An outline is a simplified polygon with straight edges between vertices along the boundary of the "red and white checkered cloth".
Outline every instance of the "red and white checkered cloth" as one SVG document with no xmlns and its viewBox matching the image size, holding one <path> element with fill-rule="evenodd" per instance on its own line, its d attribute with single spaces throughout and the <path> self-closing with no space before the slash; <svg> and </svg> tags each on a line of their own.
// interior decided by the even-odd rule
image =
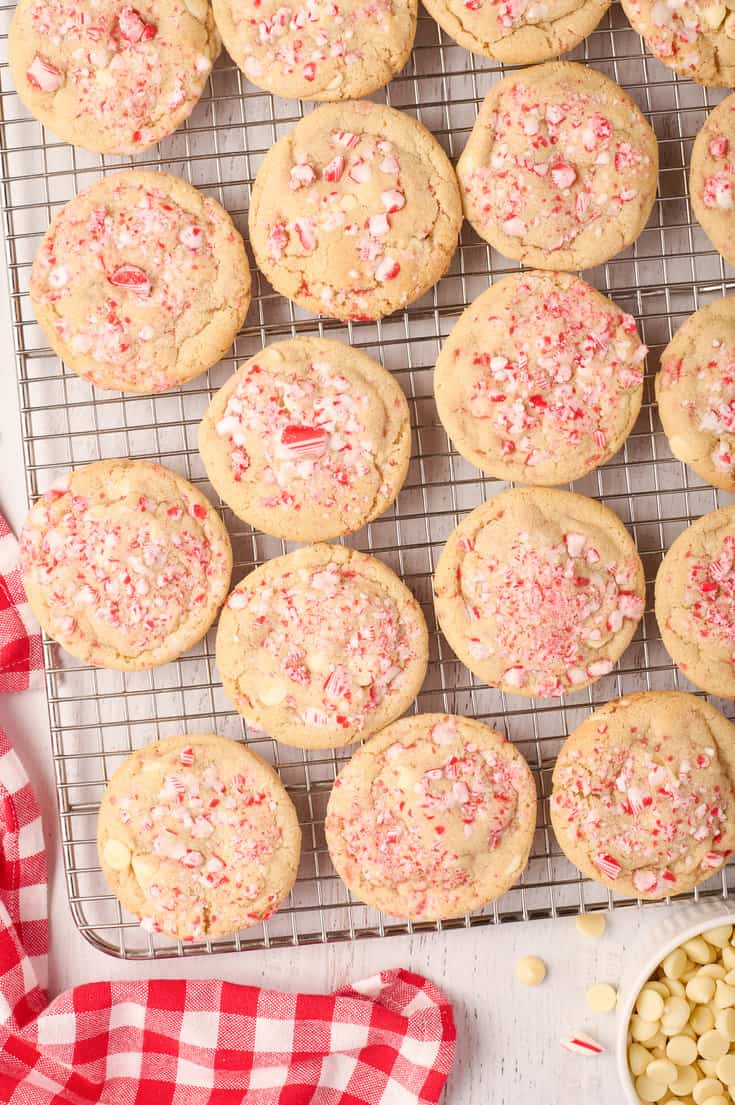
<svg viewBox="0 0 735 1105">
<path fill-rule="evenodd" d="M 9 1105 L 246 1105 L 429 1105 L 438 1101 L 454 1059 L 455 1029 L 451 1005 L 441 991 L 425 978 L 401 970 L 387 971 L 330 995 L 291 994 L 217 981 L 148 981 L 95 983 L 76 987 L 47 1004 L 45 985 L 48 941 L 46 860 L 39 809 L 27 776 L 4 734 L 0 730 L 0 1101 Z M 31 662 L 40 661 L 40 649 L 19 646 L 13 653 L 13 688 L 25 687 Z M 4 655 L 6 624 L 18 643 L 12 616 L 0 622 L 0 654 Z M 5 592 L 25 601 L 19 579 L 10 584 L 5 576 Z"/>
<path fill-rule="evenodd" d="M 41 638 L 38 627 L 25 594 L 18 564 L 19 555 L 18 544 L 1 512 L 0 515 L 0 694 L 21 691 L 40 684 L 40 676 L 43 666 Z"/>
</svg>

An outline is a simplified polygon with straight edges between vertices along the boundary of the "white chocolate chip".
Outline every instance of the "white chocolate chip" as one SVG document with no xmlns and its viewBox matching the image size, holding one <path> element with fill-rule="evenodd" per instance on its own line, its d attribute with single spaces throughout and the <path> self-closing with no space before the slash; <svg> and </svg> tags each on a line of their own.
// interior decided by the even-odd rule
<svg viewBox="0 0 735 1105">
<path fill-rule="evenodd" d="M 696 937 L 682 944 L 683 951 L 685 951 L 689 959 L 698 964 L 706 964 L 712 962 L 716 954 L 711 946 L 701 937 Z"/>
<path fill-rule="evenodd" d="M 631 1017 L 630 1026 L 631 1035 L 634 1041 L 644 1044 L 648 1042 L 655 1036 L 658 1031 L 659 1022 L 645 1020 L 640 1016 L 635 1014 Z"/>
<path fill-rule="evenodd" d="M 676 1080 L 678 1074 L 676 1065 L 668 1059 L 654 1059 L 648 1066 L 646 1070 L 646 1075 L 654 1082 L 668 1086 Z"/>
<path fill-rule="evenodd" d="M 677 1079 L 669 1085 L 669 1089 L 674 1095 L 683 1097 L 690 1094 L 698 1079 L 697 1071 L 694 1066 L 679 1068 Z"/>
<path fill-rule="evenodd" d="M 151 885 L 156 876 L 158 865 L 154 859 L 144 856 L 134 856 L 132 860 L 132 866 L 135 877 L 140 886 L 144 889 Z"/>
<path fill-rule="evenodd" d="M 595 1012 L 602 1013 L 612 1011 L 617 1003 L 617 990 L 612 986 L 605 983 L 598 983 L 589 987 L 586 992 L 586 1000 L 589 1007 Z"/>
<path fill-rule="evenodd" d="M 728 1052 L 729 1048 L 729 1042 L 725 1036 L 720 1033 L 715 1029 L 711 1029 L 703 1034 L 699 1039 L 697 1043 L 699 1054 L 705 1059 L 715 1061 L 715 1062 Z"/>
<path fill-rule="evenodd" d="M 603 912 L 578 914 L 575 920 L 575 925 L 578 932 L 586 938 L 591 939 L 598 939 L 604 934 L 606 926 L 606 919 Z"/>
<path fill-rule="evenodd" d="M 678 1067 L 686 1067 L 690 1066 L 697 1060 L 698 1052 L 696 1042 L 692 1038 L 682 1035 L 677 1035 L 669 1039 L 666 1048 L 666 1056 Z"/>
<path fill-rule="evenodd" d="M 696 974 L 686 983 L 686 996 L 689 1000 L 698 1004 L 706 1004 L 711 1001 L 715 993 L 715 980 L 706 976 Z"/>
<path fill-rule="evenodd" d="M 691 1015 L 690 1023 L 696 1035 L 701 1035 L 710 1030 L 714 1027 L 714 1015 L 710 1006 L 698 1006 Z"/>
<path fill-rule="evenodd" d="M 709 944 L 720 949 L 724 949 L 728 944 L 733 932 L 733 925 L 723 925 L 714 928 L 703 934 L 703 939 Z"/>
<path fill-rule="evenodd" d="M 628 1063 L 632 1074 L 636 1077 L 645 1073 L 647 1067 L 653 1057 L 650 1051 L 639 1043 L 634 1042 L 629 1045 L 628 1052 Z"/>
<path fill-rule="evenodd" d="M 104 844 L 103 855 L 103 859 L 107 866 L 116 871 L 122 871 L 127 869 L 130 863 L 131 854 L 129 848 L 123 843 L 114 839 L 110 839 Z"/>
<path fill-rule="evenodd" d="M 661 1019 L 664 1011 L 664 999 L 661 994 L 649 986 L 645 986 L 639 995 L 636 1004 L 636 1009 L 641 1018 L 647 1021 L 655 1022 Z"/>
<path fill-rule="evenodd" d="M 735 1084 L 735 1054 L 726 1054 L 717 1061 L 716 1068 L 716 1074 L 718 1079 L 724 1084 L 729 1086 Z"/>
<path fill-rule="evenodd" d="M 687 968 L 687 954 L 680 946 L 670 953 L 664 960 L 662 966 L 665 976 L 670 979 L 675 979 L 684 974 Z"/>
<path fill-rule="evenodd" d="M 731 1043 L 735 1041 L 735 1009 L 729 1008 L 718 1012 L 715 1021 L 715 1026 L 720 1033 L 728 1039 Z"/>
<path fill-rule="evenodd" d="M 717 980 L 716 985 L 716 990 L 714 999 L 714 1003 L 717 1009 L 723 1009 L 735 1006 L 735 989 L 722 980 Z"/>
<path fill-rule="evenodd" d="M 284 682 L 277 681 L 259 688 L 257 692 L 258 697 L 263 704 L 267 706 L 276 706 L 285 700 L 287 693 L 287 688 Z"/>
<path fill-rule="evenodd" d="M 515 975 L 518 981 L 523 985 L 532 987 L 540 985 L 544 980 L 546 976 L 546 964 L 540 957 L 534 956 L 527 956 L 517 960 L 515 967 Z"/>
<path fill-rule="evenodd" d="M 719 1094 L 723 1087 L 719 1080 L 711 1078 L 705 1078 L 697 1082 L 692 1091 L 692 1096 L 697 1105 L 703 1105 L 703 1102 Z"/>
<path fill-rule="evenodd" d="M 647 1103 L 656 1102 L 663 1098 L 667 1091 L 667 1087 L 650 1079 L 646 1074 L 638 1077 L 635 1082 L 635 1087 L 639 1097 L 642 1101 Z"/>
</svg>

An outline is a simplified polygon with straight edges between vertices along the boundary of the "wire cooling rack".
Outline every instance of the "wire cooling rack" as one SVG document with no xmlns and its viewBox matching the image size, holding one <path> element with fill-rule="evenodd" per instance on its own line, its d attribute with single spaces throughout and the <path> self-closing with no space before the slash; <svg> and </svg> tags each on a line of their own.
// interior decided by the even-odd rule
<svg viewBox="0 0 735 1105">
<path fill-rule="evenodd" d="M 28 496 L 32 500 L 66 468 L 100 458 L 127 456 L 160 460 L 211 492 L 196 447 L 196 429 L 212 395 L 238 363 L 272 340 L 299 334 L 328 334 L 365 350 L 391 369 L 409 397 L 413 429 L 413 456 L 409 476 L 394 508 L 348 541 L 379 556 L 400 574 L 422 603 L 431 631 L 431 668 L 416 707 L 476 716 L 507 732 L 531 762 L 543 800 L 530 864 L 519 885 L 486 909 L 454 923 L 415 926 L 380 915 L 351 898 L 329 864 L 322 823 L 331 782 L 350 750 L 305 753 L 246 730 L 223 694 L 214 665 L 213 635 L 176 662 L 145 673 L 126 674 L 83 667 L 46 641 L 47 690 L 66 883 L 71 910 L 79 929 L 94 946 L 119 957 L 154 958 L 320 942 L 538 918 L 631 904 L 584 880 L 562 856 L 550 830 L 547 803 L 555 754 L 563 738 L 596 705 L 632 690 L 684 686 L 661 644 L 651 608 L 616 672 L 563 701 L 531 703 L 490 690 L 473 679 L 437 632 L 431 598 L 432 571 L 446 539 L 463 515 L 504 485 L 484 477 L 452 451 L 437 418 L 432 395 L 432 370 L 442 341 L 465 305 L 512 267 L 465 227 L 449 274 L 415 305 L 379 323 L 349 325 L 314 319 L 277 295 L 256 270 L 251 311 L 233 352 L 205 377 L 156 398 L 97 391 L 61 366 L 34 321 L 27 294 L 30 267 L 42 235 L 58 207 L 106 171 L 131 164 L 131 159 L 101 158 L 61 143 L 29 116 L 14 93 L 7 65 L 6 32 L 13 8 L 0 6 L 0 147 L 2 195 Z M 289 900 L 271 920 L 236 937 L 183 945 L 142 930 L 109 893 L 98 865 L 95 841 L 97 810 L 106 780 L 131 750 L 166 735 L 209 730 L 244 740 L 277 767 L 299 811 L 305 838 L 299 878 Z M 642 414 L 622 454 L 573 488 L 603 501 L 629 525 L 652 583 L 663 552 L 689 521 L 721 504 L 717 494 L 671 457 L 653 402 L 652 378 L 661 348 L 689 313 L 735 286 L 735 275 L 711 248 L 692 216 L 686 183 L 691 144 L 708 110 L 725 95 L 678 79 L 644 52 L 616 3 L 597 31 L 572 55 L 617 79 L 641 106 L 657 133 L 661 157 L 659 196 L 648 225 L 634 248 L 584 276 L 638 318 L 651 352 Z M 225 205 L 244 233 L 251 182 L 268 147 L 300 118 L 301 105 L 258 92 L 224 56 L 211 76 L 205 95 L 184 128 L 135 163 L 182 175 Z M 456 160 L 465 143 L 483 95 L 504 70 L 457 47 L 422 13 L 412 60 L 384 94 L 389 103 L 419 117 Z M 235 582 L 255 565 L 287 550 L 286 544 L 253 531 L 224 509 L 235 552 Z M 735 864 L 699 889 L 698 896 L 726 895 L 735 889 Z"/>
</svg>

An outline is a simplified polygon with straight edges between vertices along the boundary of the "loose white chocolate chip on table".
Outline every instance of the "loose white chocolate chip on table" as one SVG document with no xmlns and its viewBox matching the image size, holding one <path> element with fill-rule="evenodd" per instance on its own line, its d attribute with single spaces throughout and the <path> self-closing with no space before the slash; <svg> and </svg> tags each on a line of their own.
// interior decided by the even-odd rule
<svg viewBox="0 0 735 1105">
<path fill-rule="evenodd" d="M 586 1000 L 589 1007 L 595 1012 L 603 1013 L 612 1011 L 617 1003 L 617 990 L 612 986 L 605 983 L 598 983 L 589 987 L 586 992 Z"/>
<path fill-rule="evenodd" d="M 592 914 L 578 914 L 575 920 L 576 929 L 580 934 L 589 939 L 598 939 L 604 934 L 606 926 L 606 919 L 603 913 L 594 913 Z"/>
<path fill-rule="evenodd" d="M 542 959 L 536 956 L 527 956 L 518 960 L 515 965 L 515 976 L 520 983 L 526 986 L 538 986 L 543 982 L 546 976 L 546 964 Z"/>
</svg>

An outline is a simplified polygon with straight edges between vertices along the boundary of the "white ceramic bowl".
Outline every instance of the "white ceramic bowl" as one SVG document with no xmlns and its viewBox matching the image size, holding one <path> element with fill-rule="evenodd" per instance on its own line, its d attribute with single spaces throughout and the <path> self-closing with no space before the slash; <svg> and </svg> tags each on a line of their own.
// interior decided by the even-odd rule
<svg viewBox="0 0 735 1105">
<path fill-rule="evenodd" d="M 627 1039 L 629 1023 L 638 995 L 646 982 L 668 954 L 685 941 L 719 925 L 735 924 L 735 910 L 732 903 L 721 901 L 707 901 L 676 909 L 668 909 L 645 943 L 643 956 L 625 970 L 619 989 L 617 1042 L 616 1046 L 617 1068 L 627 1105 L 641 1105 L 628 1065 L 627 1052 L 628 1048 Z"/>
</svg>

